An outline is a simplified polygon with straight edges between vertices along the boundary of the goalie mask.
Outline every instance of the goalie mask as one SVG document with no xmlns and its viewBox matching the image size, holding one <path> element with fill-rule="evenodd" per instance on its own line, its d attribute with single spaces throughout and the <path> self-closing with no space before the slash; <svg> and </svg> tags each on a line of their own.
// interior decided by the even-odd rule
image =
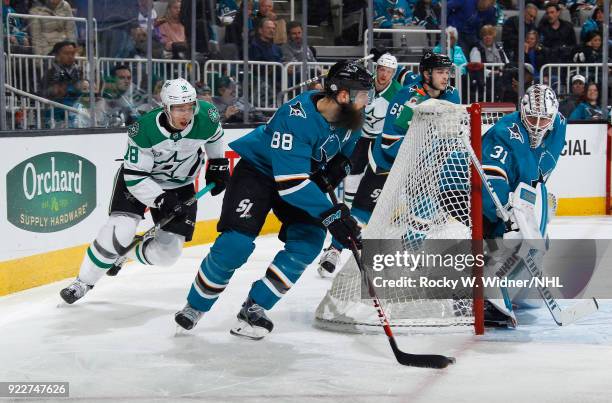
<svg viewBox="0 0 612 403">
<path fill-rule="evenodd" d="M 180 77 L 179 79 L 167 80 L 161 89 L 160 96 L 164 112 L 168 119 L 169 124 L 176 129 L 180 129 L 174 121 L 172 114 L 172 107 L 176 105 L 193 104 L 193 113 L 192 120 L 199 110 L 199 105 L 197 101 L 197 94 L 195 88 L 186 80 Z"/>
<path fill-rule="evenodd" d="M 522 122 L 529 134 L 530 147 L 534 149 L 540 146 L 545 136 L 552 126 L 558 113 L 559 104 L 556 96 L 554 92 L 550 87 L 541 84 L 537 84 L 528 88 L 521 101 L 520 110 L 520 117 Z"/>
</svg>

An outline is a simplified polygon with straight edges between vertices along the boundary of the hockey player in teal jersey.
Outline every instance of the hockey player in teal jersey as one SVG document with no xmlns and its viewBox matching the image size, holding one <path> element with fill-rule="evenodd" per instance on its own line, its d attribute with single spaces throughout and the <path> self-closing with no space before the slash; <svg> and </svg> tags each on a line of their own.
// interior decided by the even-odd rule
<svg viewBox="0 0 612 403">
<path fill-rule="evenodd" d="M 510 199 L 510 195 L 522 182 L 535 188 L 538 183 L 545 184 L 556 165 L 565 143 L 566 127 L 566 119 L 558 110 L 558 102 L 554 91 L 546 85 L 537 84 L 528 88 L 521 101 L 520 111 L 506 115 L 484 134 L 482 146 L 482 165 L 489 181 L 504 206 Z M 485 238 L 496 238 L 504 235 L 505 227 L 488 193 L 483 191 L 483 206 Z"/>
<path fill-rule="evenodd" d="M 460 104 L 459 96 L 455 88 L 449 85 L 450 73 L 452 62 L 446 55 L 425 51 L 419 66 L 421 80 L 409 87 L 405 86 L 397 92 L 389 105 L 385 119 L 382 134 L 377 137 L 369 152 L 369 164 L 355 196 L 350 213 L 363 223 L 367 223 L 372 213 L 402 141 L 408 130 L 413 114 L 413 107 L 428 99 L 434 98 Z M 326 249 L 319 262 L 319 274 L 324 275 L 324 270 L 332 274 L 340 258 L 342 246 L 336 239 L 332 239 L 332 244 Z"/>
<path fill-rule="evenodd" d="M 503 239 L 503 242 L 489 242 L 491 267 L 503 262 L 500 267 L 505 267 L 506 277 L 531 279 L 521 263 L 524 248 L 519 248 L 525 239 L 528 245 L 538 239 L 546 239 L 547 224 L 554 214 L 548 206 L 551 195 L 547 192 L 545 184 L 556 165 L 565 143 L 566 119 L 558 110 L 558 102 L 554 92 L 549 86 L 537 84 L 528 88 L 520 103 L 520 110 L 504 117 L 485 133 L 482 140 L 482 166 L 488 181 L 509 214 L 509 222 L 504 222 L 489 193 L 483 190 L 483 229 L 485 239 Z M 521 290 L 503 288 L 503 296 L 491 297 L 485 301 L 485 325 L 515 327 L 517 323 L 512 307 L 525 305 L 520 296 Z M 508 245 L 519 245 L 512 248 Z"/>
<path fill-rule="evenodd" d="M 211 195 L 221 194 L 229 177 L 229 161 L 224 156 L 224 140 L 218 112 L 212 104 L 197 100 L 196 91 L 185 79 L 179 79 L 165 81 L 160 94 L 163 108 L 157 108 L 143 116 L 127 130 L 127 148 L 122 166 L 116 176 L 110 207 L 109 218 L 85 253 L 78 276 L 69 286 L 61 290 L 60 295 L 67 303 L 72 304 L 89 292 L 101 277 L 112 269 L 118 270 L 128 257 L 143 264 L 150 265 L 171 266 L 180 256 L 184 243 L 192 238 L 197 210 L 197 203 L 189 205 L 184 204 L 195 195 L 194 183 L 204 161 L 203 148 L 208 159 L 208 166 L 205 176 L 207 183 L 215 182 Z M 170 216 L 174 216 L 173 220 L 138 243 L 131 250 L 127 247 L 132 242 L 147 207 L 151 208 L 151 214 L 155 224 Z"/>
<path fill-rule="evenodd" d="M 363 120 L 363 109 L 368 102 L 373 83 L 372 76 L 364 67 L 350 62 L 340 62 L 330 68 L 323 92 L 308 91 L 281 106 L 269 122 L 229 145 L 242 157 L 235 169 L 225 194 L 217 230 L 221 233 L 202 262 L 187 297 L 187 305 L 174 316 L 177 324 L 186 330 L 194 327 L 204 312 L 209 311 L 227 285 L 235 270 L 245 263 L 255 247 L 253 241 L 258 235 L 271 209 L 283 224 L 278 238 L 286 244 L 269 265 L 264 276 L 253 284 L 247 298 L 238 314 L 238 325 L 231 330 L 231 334 L 259 340 L 272 330 L 273 324 L 266 314 L 298 280 L 306 267 L 320 252 L 327 230 L 346 246 L 350 241 L 360 243 L 360 230 L 345 204 L 333 206 L 326 195 L 325 183 L 337 185 L 351 169 L 348 159 L 358 138 Z"/>
</svg>

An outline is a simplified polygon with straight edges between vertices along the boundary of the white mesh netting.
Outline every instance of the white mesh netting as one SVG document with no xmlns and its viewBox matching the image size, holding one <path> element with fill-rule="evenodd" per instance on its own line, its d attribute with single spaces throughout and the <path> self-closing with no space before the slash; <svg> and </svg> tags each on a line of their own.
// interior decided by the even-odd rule
<svg viewBox="0 0 612 403">
<path fill-rule="evenodd" d="M 402 249 L 417 253 L 421 249 L 423 239 L 471 239 L 470 201 L 470 160 L 460 136 L 470 137 L 470 117 L 466 106 L 431 99 L 416 107 L 409 129 L 369 222 L 363 233 L 363 239 L 386 239 L 401 240 Z M 409 328 L 461 326 L 473 325 L 472 300 L 471 292 L 467 295 L 459 295 L 453 299 L 435 299 L 432 289 L 422 288 L 388 288 L 379 297 L 392 326 Z M 380 324 L 370 299 L 361 299 L 361 277 L 355 260 L 351 257 L 337 273 L 329 290 L 317 309 L 315 322 L 318 326 L 334 330 L 361 332 Z M 483 114 L 483 128 L 500 118 L 505 112 L 496 112 L 491 114 Z M 420 276 L 424 273 L 418 269 L 413 272 L 407 269 L 397 274 L 406 277 Z"/>
</svg>

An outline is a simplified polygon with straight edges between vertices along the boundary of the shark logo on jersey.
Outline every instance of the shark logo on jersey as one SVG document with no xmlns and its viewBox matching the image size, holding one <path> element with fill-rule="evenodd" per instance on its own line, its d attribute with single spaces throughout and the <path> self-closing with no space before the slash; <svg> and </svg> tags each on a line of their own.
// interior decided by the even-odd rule
<svg viewBox="0 0 612 403">
<path fill-rule="evenodd" d="M 290 112 L 289 116 L 298 116 L 303 118 L 306 119 L 306 113 L 301 104 L 299 101 L 294 104 L 290 105 Z"/>
<path fill-rule="evenodd" d="M 522 143 L 524 143 L 524 140 L 519 127 L 515 122 L 511 127 L 507 128 L 510 134 L 510 139 L 514 139 L 518 140 Z"/>
<path fill-rule="evenodd" d="M 331 133 L 324 143 L 320 147 L 318 151 L 313 155 L 313 159 L 320 162 L 324 162 L 328 161 L 340 151 L 341 146 L 340 141 L 338 137 L 335 133 Z"/>
</svg>

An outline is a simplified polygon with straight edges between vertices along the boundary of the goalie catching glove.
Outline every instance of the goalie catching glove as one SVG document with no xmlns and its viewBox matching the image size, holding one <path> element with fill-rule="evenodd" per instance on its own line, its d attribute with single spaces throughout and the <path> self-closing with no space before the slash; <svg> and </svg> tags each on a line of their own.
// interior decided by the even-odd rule
<svg viewBox="0 0 612 403">
<path fill-rule="evenodd" d="M 226 186 L 229 181 L 230 177 L 229 170 L 229 160 L 226 158 L 216 158 L 208 160 L 208 164 L 205 175 L 206 184 L 215 183 L 214 188 L 210 192 L 212 196 L 216 196 L 225 190 Z"/>
<path fill-rule="evenodd" d="M 327 191 L 335 189 L 340 183 L 351 171 L 351 164 L 349 159 L 342 154 L 337 154 L 326 164 L 325 168 L 320 169 L 310 175 L 310 180 L 313 182 L 320 188 L 322 192 L 326 193 Z"/>
<path fill-rule="evenodd" d="M 361 238 L 361 229 L 355 219 L 351 216 L 349 208 L 345 204 L 341 203 L 324 212 L 321 216 L 321 223 L 327 228 L 331 235 L 345 247 L 350 248 L 353 241 L 357 248 L 361 249 L 362 245 Z"/>
</svg>

